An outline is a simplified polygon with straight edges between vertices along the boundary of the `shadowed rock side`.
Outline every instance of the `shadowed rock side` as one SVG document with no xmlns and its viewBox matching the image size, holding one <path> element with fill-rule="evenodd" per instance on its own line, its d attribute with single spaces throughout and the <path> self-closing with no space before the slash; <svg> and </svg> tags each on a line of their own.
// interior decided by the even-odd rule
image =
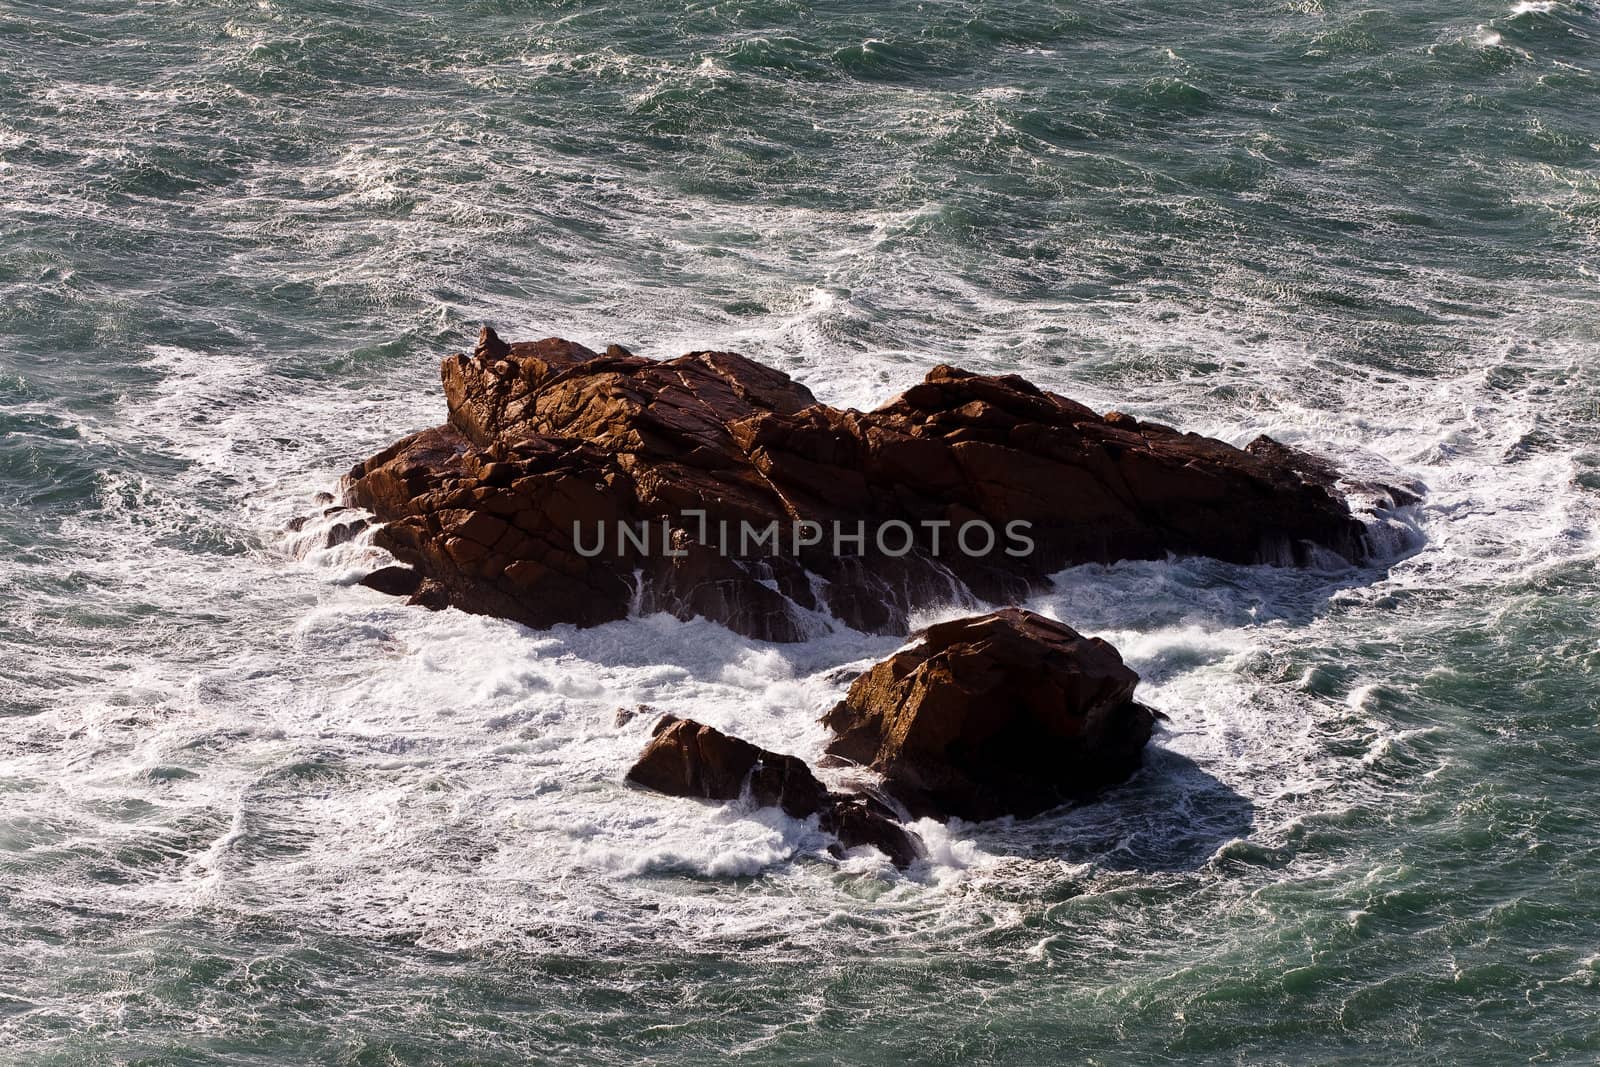
<svg viewBox="0 0 1600 1067">
<path fill-rule="evenodd" d="M 1029 816 L 1125 780 L 1139 765 L 1157 714 L 1132 699 L 1138 677 L 1108 642 L 1082 636 L 1063 624 L 1023 610 L 1009 609 L 941 624 L 926 629 L 918 641 L 860 675 L 841 702 L 821 720 L 837 735 L 827 752 L 880 772 L 887 790 L 914 814 L 982 820 L 1006 815 Z"/>
<path fill-rule="evenodd" d="M 991 602 L 1016 602 L 1070 564 L 1198 553 L 1240 563 L 1303 564 L 1328 553 L 1358 563 L 1369 547 L 1327 464 L 1263 437 L 1244 449 L 1113 412 L 1104 416 L 1015 376 L 983 376 L 939 365 L 918 385 L 871 413 L 828 408 L 786 375 L 729 352 L 697 352 L 664 362 L 644 359 L 615 346 L 601 354 L 560 339 L 508 345 L 486 328 L 474 356 L 454 355 L 442 363 L 449 423 L 405 438 L 351 470 L 347 495 L 386 522 L 375 539 L 427 579 L 414 599 L 542 625 L 602 623 L 638 610 L 705 616 L 751 637 L 798 641 L 837 621 L 868 632 L 905 633 L 910 610 L 971 594 Z M 958 550 L 956 531 L 980 519 L 996 532 L 1023 522 L 1032 550 L 1015 557 L 1020 541 L 976 535 Z M 909 526 L 910 554 L 881 552 L 874 534 L 899 522 Z M 760 528 L 779 523 L 781 545 L 741 543 L 740 522 Z M 830 532 L 819 545 L 795 546 L 789 532 L 802 519 Z M 609 537 L 599 555 L 584 556 L 574 530 L 590 543 L 600 530 Z M 616 537 L 618 523 L 649 532 L 646 547 Z M 863 548 L 831 541 L 832 530 L 855 531 L 867 534 Z M 897 553 L 908 532 L 900 527 L 887 542 Z"/>
<path fill-rule="evenodd" d="M 819 828 L 834 835 L 844 849 L 871 844 L 902 869 L 924 854 L 919 837 L 894 822 L 887 812 L 868 798 L 830 792 L 798 757 L 773 753 L 699 723 L 665 714 L 654 728 L 651 741 L 626 777 L 634 784 L 670 795 L 726 802 L 746 797 L 758 807 L 777 806 L 794 818 L 818 817 Z"/>
</svg>

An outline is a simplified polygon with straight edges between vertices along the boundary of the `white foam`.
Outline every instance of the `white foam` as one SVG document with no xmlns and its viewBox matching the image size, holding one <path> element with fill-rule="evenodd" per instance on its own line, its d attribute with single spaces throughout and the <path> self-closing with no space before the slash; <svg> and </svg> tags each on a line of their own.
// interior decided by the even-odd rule
<svg viewBox="0 0 1600 1067">
<path fill-rule="evenodd" d="M 1223 788 L 1254 807 L 1253 841 L 1279 841 L 1310 814 L 1338 808 L 1407 736 L 1380 731 L 1365 708 L 1378 681 L 1361 679 L 1327 701 L 1323 681 L 1272 678 L 1273 656 L 1338 628 L 1317 609 L 1339 578 L 1194 560 L 1073 569 L 1032 606 L 1113 641 L 1145 679 L 1140 698 L 1172 715 L 1148 773 L 1101 804 L 1026 823 L 979 828 L 919 823 L 931 859 L 902 877 L 868 851 L 834 862 L 815 827 L 766 811 L 694 803 L 630 790 L 620 778 L 647 738 L 651 714 L 616 727 L 614 709 L 642 704 L 696 718 L 759 744 L 816 761 L 827 739 L 816 718 L 844 691 L 849 665 L 870 662 L 901 642 L 845 633 L 790 647 L 747 641 L 711 624 L 651 616 L 581 631 L 564 626 L 542 633 L 453 611 L 428 613 L 347 583 L 381 557 L 364 536 L 330 550 L 314 547 L 333 516 L 294 536 L 273 531 L 329 474 L 293 476 L 268 468 L 245 506 L 267 548 L 196 572 L 192 556 L 156 547 L 166 529 L 185 520 L 183 504 L 150 487 L 97 568 L 127 578 L 143 566 L 161 575 L 142 586 L 152 597 L 257 596 L 250 625 L 284 637 L 237 647 L 238 657 L 144 655 L 130 675 L 97 675 L 39 731 L 74 781 L 161 803 L 168 821 L 188 817 L 210 824 L 191 864 L 123 887 L 65 887 L 142 905 L 269 909 L 314 922 L 412 931 L 425 943 L 454 947 L 576 935 L 590 916 L 624 907 L 630 917 L 612 936 L 637 936 L 670 916 L 688 936 L 716 939 L 745 924 L 788 923 L 803 931 L 867 880 L 891 887 L 874 907 L 893 917 L 912 907 L 923 926 L 959 903 L 963 881 L 1009 877 L 1014 849 L 1053 851 L 1066 869 L 1145 852 L 1206 822 Z M 1326 444 L 1334 456 L 1382 454 L 1431 486 L 1418 518 L 1428 543 L 1359 593 L 1374 598 L 1415 581 L 1481 581 L 1593 550 L 1593 513 L 1555 481 L 1571 460 L 1557 453 L 1504 462 L 1536 413 L 1529 398 L 1488 389 L 1488 368 L 1442 382 L 1395 384 L 1361 414 L 1286 408 L 1229 434 L 1237 440 L 1260 430 Z M 153 394 L 128 432 L 170 436 L 198 473 L 254 462 L 225 445 L 283 411 L 235 363 L 163 351 L 169 391 Z M 692 900 L 662 894 L 660 878 L 763 878 L 796 894 L 776 916 L 771 893 Z M 182 397 L 200 394 L 232 413 L 216 423 L 190 424 Z M 112 840 L 128 831 L 74 810 L 75 833 Z M 1213 843 L 1197 835 L 1193 848 L 1226 850 L 1239 834 L 1222 825 Z M 1329 755 L 1328 735 L 1350 737 L 1352 756 Z M 12 756 L 7 771 L 32 774 L 29 758 Z M 1437 413 L 1418 429 L 1416 409 Z"/>
</svg>

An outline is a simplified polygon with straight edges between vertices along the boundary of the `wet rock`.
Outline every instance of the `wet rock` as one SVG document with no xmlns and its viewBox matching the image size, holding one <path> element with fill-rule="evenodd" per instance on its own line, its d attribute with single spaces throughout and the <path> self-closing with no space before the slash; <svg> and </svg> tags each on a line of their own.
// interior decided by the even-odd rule
<svg viewBox="0 0 1600 1067">
<path fill-rule="evenodd" d="M 841 848 L 834 851 L 868 845 L 887 856 L 897 868 L 904 869 L 927 854 L 920 837 L 862 798 L 834 794 L 831 810 L 825 814 L 822 825 L 838 838 Z"/>
<path fill-rule="evenodd" d="M 1331 463 L 1325 459 L 1294 449 L 1262 434 L 1245 446 L 1247 452 L 1280 468 L 1291 471 L 1304 482 L 1322 487 L 1326 492 L 1342 494 L 1347 489 L 1367 501 L 1369 510 L 1405 507 L 1421 503 L 1426 489 L 1417 481 L 1405 486 L 1388 481 L 1348 479 Z"/>
<path fill-rule="evenodd" d="M 665 714 L 654 729 L 651 742 L 629 772 L 626 780 L 671 795 L 722 801 L 740 799 L 748 783 L 750 797 L 757 806 L 777 806 L 793 817 L 804 818 L 816 813 L 826 801 L 827 791 L 799 758 L 773 753 L 694 721 Z"/>
<path fill-rule="evenodd" d="M 748 797 L 757 807 L 776 806 L 794 818 L 817 817 L 820 828 L 835 835 L 843 849 L 869 844 L 885 853 L 898 867 L 906 867 L 923 853 L 918 837 L 889 818 L 866 798 L 831 793 L 798 757 L 773 753 L 694 721 L 667 714 L 655 725 L 651 741 L 625 778 L 633 784 L 675 796 L 726 802 Z"/>
<path fill-rule="evenodd" d="M 445 587 L 433 580 L 425 578 L 407 601 L 408 605 L 422 607 L 432 611 L 441 611 L 451 606 L 451 600 Z"/>
<path fill-rule="evenodd" d="M 441 367 L 450 421 L 402 440 L 351 470 L 346 496 L 385 522 L 374 541 L 423 572 L 455 607 L 536 625 L 603 623 L 635 610 L 712 618 L 747 636 L 799 641 L 838 622 L 869 632 L 905 633 L 910 612 L 929 604 L 974 597 L 1007 604 L 1048 585 L 1049 575 L 1070 564 L 1201 554 L 1241 563 L 1301 564 L 1364 560 L 1371 547 L 1325 462 L 1264 438 L 1243 449 L 1115 412 L 1103 416 L 1014 375 L 984 376 L 941 365 L 901 396 L 870 413 L 830 408 L 784 374 L 729 352 L 696 352 L 668 361 L 646 360 L 614 344 L 602 354 L 562 339 L 507 344 L 486 327 L 473 356 L 453 355 Z"/>
<path fill-rule="evenodd" d="M 1133 699 L 1138 678 L 1111 645 L 1031 612 L 1006 608 L 999 612 L 930 626 L 917 641 L 860 675 L 843 700 L 821 720 L 837 735 L 828 753 L 868 767 L 883 775 L 885 788 L 914 814 L 982 820 L 1007 815 L 1030 816 L 1071 800 L 1083 799 L 1128 777 L 1139 765 L 1157 715 Z"/>
<path fill-rule="evenodd" d="M 350 541 L 359 533 L 368 528 L 370 524 L 367 519 L 359 518 L 344 522 L 336 523 L 327 530 L 324 541 L 325 547 L 332 548 Z"/>
<path fill-rule="evenodd" d="M 639 704 L 632 708 L 619 707 L 615 710 L 614 719 L 614 726 L 619 729 L 627 725 L 640 715 L 651 714 L 659 714 L 658 710 L 647 704 Z"/>
<path fill-rule="evenodd" d="M 384 594 L 392 596 L 410 596 L 418 591 L 423 581 L 422 575 L 410 566 L 389 565 L 378 569 L 360 579 L 358 584 Z"/>
</svg>

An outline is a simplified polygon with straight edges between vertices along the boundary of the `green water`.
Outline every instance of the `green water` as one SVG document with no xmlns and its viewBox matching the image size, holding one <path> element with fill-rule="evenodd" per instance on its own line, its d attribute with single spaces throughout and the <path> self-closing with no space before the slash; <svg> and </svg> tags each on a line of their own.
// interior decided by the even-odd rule
<svg viewBox="0 0 1600 1067">
<path fill-rule="evenodd" d="M 1600 1062 L 1600 637 L 1600 9 L 1588 3 L 909 3 L 241 3 L 0 3 L 0 1062 L 24 1064 L 444 1064 L 537 1062 L 1479 1064 Z M 1242 442 L 1265 431 L 1364 474 L 1421 481 L 1427 497 L 1385 531 L 1385 561 L 1360 573 L 1306 574 L 1187 561 L 1069 570 L 1034 606 L 1117 643 L 1171 723 L 1140 776 L 1096 805 L 1015 824 L 923 826 L 933 858 L 902 876 L 864 855 L 836 865 L 813 829 L 778 816 L 643 796 L 620 782 L 649 722 L 615 726 L 614 708 L 650 702 L 815 760 L 826 740 L 815 719 L 891 640 L 842 633 L 801 646 L 761 646 L 705 623 L 653 618 L 551 633 L 405 607 L 352 585 L 381 555 L 361 540 L 329 550 L 285 527 L 356 460 L 443 415 L 435 365 L 486 320 L 516 339 L 555 334 L 655 355 L 730 347 L 788 370 L 833 404 L 876 405 L 940 362 L 1022 374 L 1076 398 Z"/>
</svg>

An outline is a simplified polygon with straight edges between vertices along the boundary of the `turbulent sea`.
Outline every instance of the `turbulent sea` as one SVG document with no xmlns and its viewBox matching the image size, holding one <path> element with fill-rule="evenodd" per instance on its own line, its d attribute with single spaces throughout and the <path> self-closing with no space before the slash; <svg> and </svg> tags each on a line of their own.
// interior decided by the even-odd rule
<svg viewBox="0 0 1600 1067">
<path fill-rule="evenodd" d="M 22 1064 L 900 1063 L 1595 1064 L 1600 1049 L 1600 9 L 1591 2 L 1065 2 L 709 3 L 0 0 L 0 1062 Z M 651 717 L 617 725 L 614 709 L 650 703 L 815 761 L 826 739 L 817 721 L 857 671 L 899 642 L 847 632 L 787 647 L 661 616 L 544 633 L 453 611 L 431 614 L 353 585 L 383 554 L 286 530 L 355 461 L 444 416 L 436 364 L 485 322 L 516 340 L 553 335 L 660 356 L 727 347 L 783 368 L 832 404 L 876 406 L 941 362 L 1026 376 L 1073 398 L 1243 443 L 1261 432 L 1324 453 L 1349 471 L 1424 483 L 1376 567 L 1316 573 L 1188 560 L 1073 568 L 1031 606 L 1114 642 L 1143 677 L 1142 698 L 1172 716 L 1139 776 L 1098 803 L 1023 822 L 922 827 L 933 856 L 903 875 L 866 852 L 835 862 L 814 828 L 779 815 L 650 796 L 622 784 Z"/>
</svg>

